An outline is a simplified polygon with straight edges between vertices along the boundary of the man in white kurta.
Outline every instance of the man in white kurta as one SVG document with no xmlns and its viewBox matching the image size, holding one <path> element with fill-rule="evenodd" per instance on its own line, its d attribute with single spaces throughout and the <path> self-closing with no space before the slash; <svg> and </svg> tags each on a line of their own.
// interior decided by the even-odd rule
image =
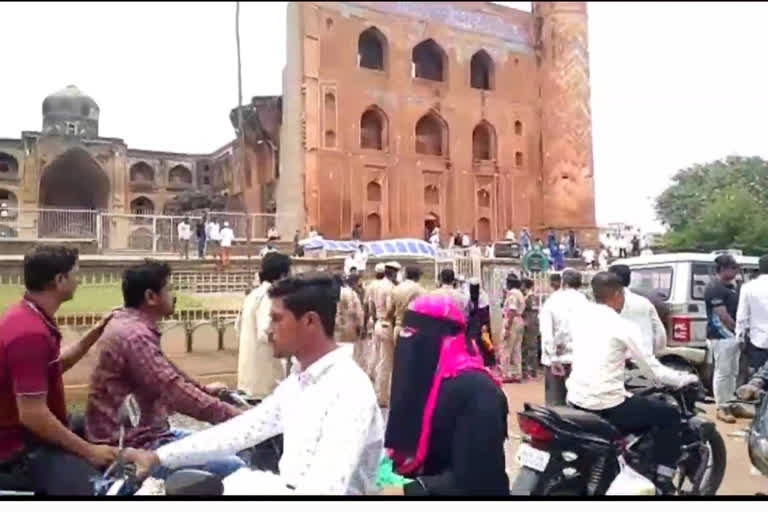
<svg viewBox="0 0 768 512">
<path fill-rule="evenodd" d="M 262 268 L 259 274 L 260 280 L 259 286 L 250 292 L 246 298 L 236 326 L 236 330 L 239 340 L 238 369 L 238 388 L 246 391 L 258 399 L 263 399 L 271 393 L 285 376 L 284 362 L 274 357 L 273 349 L 269 342 L 268 333 L 270 318 L 271 301 L 268 296 L 268 292 L 274 282 L 288 275 L 290 268 L 290 256 L 275 252 L 266 254 L 262 261 Z"/>
</svg>

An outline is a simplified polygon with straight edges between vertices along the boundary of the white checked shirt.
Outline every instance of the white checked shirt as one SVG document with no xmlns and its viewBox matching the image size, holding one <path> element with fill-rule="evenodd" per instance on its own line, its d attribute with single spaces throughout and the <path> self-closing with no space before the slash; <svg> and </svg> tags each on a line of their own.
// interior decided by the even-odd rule
<svg viewBox="0 0 768 512">
<path fill-rule="evenodd" d="M 378 469 L 383 453 L 383 420 L 370 379 L 343 350 L 336 349 L 311 365 L 304 371 L 293 372 L 258 406 L 228 421 L 159 448 L 157 453 L 162 465 L 171 468 L 203 464 L 208 460 L 234 454 L 281 433 L 284 437 L 284 452 L 279 463 L 280 475 L 264 479 L 264 472 L 241 469 L 228 478 L 237 477 L 239 488 L 250 475 L 253 485 L 246 486 L 251 494 L 284 494 L 292 492 L 300 494 L 359 495 L 374 492 Z M 225 493 L 229 492 L 225 478 Z"/>
<path fill-rule="evenodd" d="M 743 285 L 740 293 L 736 319 L 736 337 L 741 341 L 748 330 L 751 343 L 756 347 L 762 349 L 768 349 L 768 275 L 763 275 Z"/>
</svg>

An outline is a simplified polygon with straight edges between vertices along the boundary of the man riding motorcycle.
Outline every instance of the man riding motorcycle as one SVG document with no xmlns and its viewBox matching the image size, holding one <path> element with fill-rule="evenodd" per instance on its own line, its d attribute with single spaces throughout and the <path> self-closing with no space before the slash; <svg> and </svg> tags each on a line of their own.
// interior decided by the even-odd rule
<svg viewBox="0 0 768 512">
<path fill-rule="evenodd" d="M 80 341 L 61 348 L 61 334 L 53 317 L 62 303 L 72 299 L 78 285 L 78 251 L 67 247 L 39 245 L 24 257 L 24 277 L 26 292 L 22 300 L 8 309 L 0 319 L 0 489 L 26 491 L 49 495 L 94 495 L 93 479 L 98 476 L 97 468 L 108 466 L 117 456 L 116 447 L 87 442 L 69 428 L 62 375 L 83 357 L 100 337 L 109 317 L 88 332 Z"/>
<path fill-rule="evenodd" d="M 217 385 L 201 386 L 176 367 L 162 352 L 158 324 L 163 318 L 173 314 L 175 302 L 172 292 L 171 269 L 167 263 L 148 261 L 125 270 L 122 286 L 125 307 L 113 313 L 113 317 L 103 336 L 103 347 L 92 375 L 86 413 L 86 436 L 91 442 L 116 443 L 119 429 L 119 410 L 126 396 L 132 394 L 137 398 L 142 414 L 140 425 L 125 431 L 124 444 L 129 447 L 153 449 L 191 434 L 190 432 L 170 428 L 168 417 L 171 412 L 178 412 L 209 423 L 220 423 L 241 414 L 238 409 L 211 396 L 225 386 Z M 204 469 L 225 476 L 244 466 L 244 462 L 236 456 L 209 461 Z M 152 475 L 161 479 L 167 475 L 167 470 L 160 469 Z"/>
<path fill-rule="evenodd" d="M 279 434 L 284 434 L 283 453 L 279 465 L 280 474 L 242 469 L 224 479 L 224 494 L 366 494 L 375 490 L 375 479 L 383 451 L 383 421 L 370 379 L 345 352 L 339 349 L 333 338 L 336 307 L 339 297 L 339 289 L 330 274 L 303 274 L 277 282 L 268 292 L 272 300 L 270 334 L 276 358 L 294 357 L 297 362 L 296 370 L 256 407 L 226 422 L 164 446 L 154 452 L 132 451 L 125 456 L 136 462 L 141 475 L 158 465 L 174 468 L 205 463 L 214 457 L 234 454 Z"/>
<path fill-rule="evenodd" d="M 567 401 L 573 407 L 598 414 L 611 423 L 622 433 L 644 433 L 654 426 L 659 428 L 654 447 L 654 460 L 658 465 L 655 484 L 664 493 L 674 490 L 672 479 L 680 452 L 680 414 L 675 406 L 643 396 L 628 396 L 625 386 L 625 360 L 628 352 L 646 373 L 650 372 L 663 383 L 680 387 L 699 381 L 696 376 L 675 371 L 665 367 L 652 355 L 642 349 L 642 335 L 638 327 L 624 319 L 619 314 L 624 306 L 624 282 L 613 272 L 599 272 L 592 280 L 592 288 L 596 303 L 585 303 L 571 318 L 573 349 L 573 367 L 566 384 L 568 390 Z"/>
</svg>

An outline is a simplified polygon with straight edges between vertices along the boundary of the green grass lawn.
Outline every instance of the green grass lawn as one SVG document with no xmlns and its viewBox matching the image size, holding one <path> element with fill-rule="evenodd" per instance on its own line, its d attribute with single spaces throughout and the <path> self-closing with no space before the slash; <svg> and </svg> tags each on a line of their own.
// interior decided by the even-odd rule
<svg viewBox="0 0 768 512">
<path fill-rule="evenodd" d="M 90 285 L 78 287 L 74 299 L 63 304 L 57 315 L 87 313 L 100 313 L 108 311 L 123 304 L 122 293 L 119 285 Z M 4 312 L 10 305 L 18 301 L 23 293 L 23 287 L 12 285 L 0 285 L 0 313 Z M 189 309 L 206 309 L 206 307 L 216 307 L 208 301 L 204 304 L 201 298 L 188 294 L 176 292 L 177 300 L 176 310 Z"/>
</svg>

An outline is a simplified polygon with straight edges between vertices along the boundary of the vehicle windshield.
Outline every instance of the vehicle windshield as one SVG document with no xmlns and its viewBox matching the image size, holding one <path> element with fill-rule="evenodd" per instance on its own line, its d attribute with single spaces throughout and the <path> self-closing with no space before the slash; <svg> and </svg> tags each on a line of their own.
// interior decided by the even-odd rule
<svg viewBox="0 0 768 512">
<path fill-rule="evenodd" d="M 672 267 L 655 267 L 653 268 L 648 268 L 632 269 L 630 289 L 646 296 L 656 296 L 665 300 L 669 299 L 671 292 L 673 271 Z"/>
</svg>

